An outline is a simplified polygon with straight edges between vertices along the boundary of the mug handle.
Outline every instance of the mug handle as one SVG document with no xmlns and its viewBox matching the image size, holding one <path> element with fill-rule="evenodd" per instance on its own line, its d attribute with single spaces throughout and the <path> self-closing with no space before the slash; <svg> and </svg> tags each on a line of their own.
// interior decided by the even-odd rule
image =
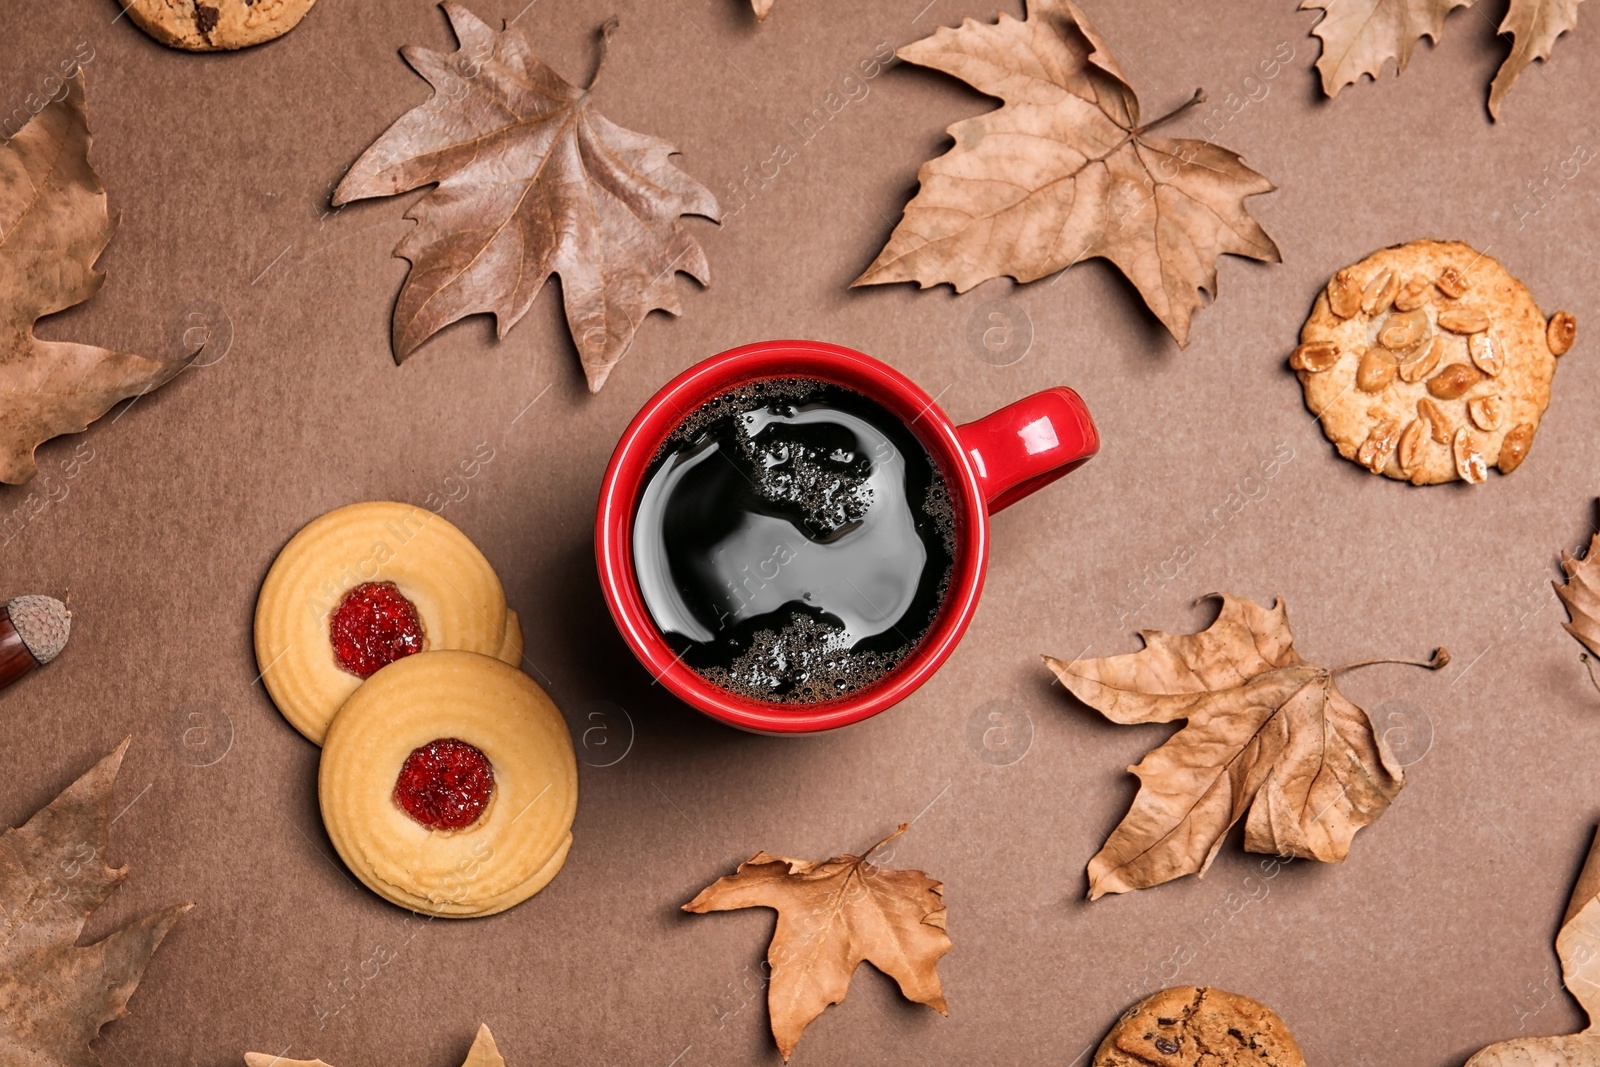
<svg viewBox="0 0 1600 1067">
<path fill-rule="evenodd" d="M 989 513 L 993 514 L 1075 469 L 1099 451 L 1099 434 L 1084 402 L 1075 391 L 1065 387 L 1054 387 L 1023 398 L 976 421 L 955 428 L 961 444 L 983 488 Z"/>
</svg>

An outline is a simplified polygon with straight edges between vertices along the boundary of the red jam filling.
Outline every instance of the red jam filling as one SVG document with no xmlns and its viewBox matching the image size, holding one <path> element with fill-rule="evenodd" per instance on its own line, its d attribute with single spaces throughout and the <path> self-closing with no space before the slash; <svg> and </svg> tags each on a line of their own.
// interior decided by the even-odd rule
<svg viewBox="0 0 1600 1067">
<path fill-rule="evenodd" d="M 349 590 L 331 616 L 330 637 L 337 661 L 344 670 L 365 679 L 391 662 L 423 650 L 423 628 L 414 606 L 392 582 L 369 582 L 359 584 Z"/>
<path fill-rule="evenodd" d="M 482 752 L 468 743 L 452 738 L 435 740 L 412 751 L 403 764 L 393 791 L 394 801 L 420 824 L 434 830 L 453 830 L 469 826 L 480 817 L 492 794 L 494 783 L 491 765 Z"/>
</svg>

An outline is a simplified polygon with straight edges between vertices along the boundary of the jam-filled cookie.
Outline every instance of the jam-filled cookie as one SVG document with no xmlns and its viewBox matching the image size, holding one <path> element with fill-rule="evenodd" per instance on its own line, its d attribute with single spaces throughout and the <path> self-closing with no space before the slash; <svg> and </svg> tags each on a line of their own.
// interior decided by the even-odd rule
<svg viewBox="0 0 1600 1067">
<path fill-rule="evenodd" d="M 1490 466 L 1508 474 L 1525 460 L 1549 398 L 1556 361 L 1573 343 L 1576 319 L 1564 311 L 1545 319 L 1526 288 L 1495 260 L 1462 243 L 1420 240 L 1382 250 L 1337 272 L 1317 299 L 1290 361 L 1303 386 L 1306 402 L 1341 455 L 1387 477 L 1425 485 L 1460 479 L 1473 484 L 1485 482 Z"/>
<path fill-rule="evenodd" d="M 148 35 L 166 46 L 189 51 L 211 51 L 234 50 L 270 41 L 292 30 L 314 5 L 315 0 L 117 0 L 117 4 Z"/>
<path fill-rule="evenodd" d="M 448 918 L 487 915 L 509 908 L 541 890 L 560 870 L 569 849 L 577 795 L 576 759 L 565 720 L 541 688 L 525 675 L 495 658 L 466 651 L 435 651 L 401 659 L 370 677 L 343 705 L 328 730 L 319 767 L 319 802 L 328 836 L 351 871 L 373 891 L 401 907 Z"/>
<path fill-rule="evenodd" d="M 521 661 L 521 631 L 506 606 L 500 580 L 478 549 L 452 523 L 425 509 L 392 502 L 369 502 L 342 507 L 313 520 L 291 539 L 274 562 L 262 586 L 255 611 L 255 649 L 264 684 L 279 710 L 306 738 L 320 744 L 332 716 L 363 680 L 389 663 L 428 649 L 459 649 Z"/>
<path fill-rule="evenodd" d="M 1304 1057 L 1284 1021 L 1271 1009 L 1247 997 L 1212 988 L 1173 987 L 1154 994 L 1127 1010 L 1096 1051 L 1092 1067 L 1285 1067 L 1305 1067 Z"/>
</svg>

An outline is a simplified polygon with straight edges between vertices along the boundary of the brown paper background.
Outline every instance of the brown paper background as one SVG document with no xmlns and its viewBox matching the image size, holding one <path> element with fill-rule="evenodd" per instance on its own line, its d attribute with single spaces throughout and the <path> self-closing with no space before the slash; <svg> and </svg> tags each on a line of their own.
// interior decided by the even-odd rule
<svg viewBox="0 0 1600 1067">
<path fill-rule="evenodd" d="M 681 915 L 676 906 L 758 849 L 815 858 L 859 848 L 915 816 L 892 861 L 944 879 L 954 948 L 941 964 L 951 1016 L 906 1004 L 870 966 L 803 1037 L 797 1064 L 1076 1062 L 1138 995 L 1168 984 L 1213 984 L 1267 1000 L 1289 1021 L 1313 1064 L 1454 1065 L 1491 1040 L 1581 1027 L 1550 946 L 1596 821 L 1600 710 L 1550 589 L 1559 550 L 1588 540 L 1596 492 L 1598 170 L 1586 166 L 1534 215 L 1524 185 L 1597 140 L 1598 10 L 1521 80 L 1494 127 L 1482 105 L 1504 47 L 1492 31 L 1503 4 L 1458 12 L 1404 74 L 1320 97 L 1312 13 L 1275 3 L 1087 3 L 1153 116 L 1204 88 L 1260 96 L 1214 131 L 1281 188 L 1251 206 L 1284 251 L 1281 267 L 1225 259 L 1218 297 L 1180 353 L 1115 271 L 1096 261 L 1025 288 L 996 280 L 971 291 L 845 288 L 880 248 L 947 125 L 992 105 L 954 80 L 901 65 L 879 76 L 808 144 L 789 128 L 872 52 L 995 10 L 993 0 L 782 0 L 760 28 L 736 0 L 475 0 L 486 20 L 518 16 L 541 54 L 575 81 L 592 69 L 594 27 L 615 9 L 622 21 L 595 104 L 614 120 L 680 145 L 682 165 L 720 194 L 787 141 L 797 156 L 722 226 L 691 220 L 713 266 L 709 290 L 680 277 L 685 315 L 650 317 L 600 397 L 586 396 L 553 285 L 502 343 L 482 316 L 451 327 L 397 369 L 387 343 L 410 195 L 328 213 L 327 192 L 366 144 L 428 91 L 397 55 L 401 46 L 455 47 L 441 12 L 425 0 L 324 0 L 290 36 L 238 55 L 188 55 L 156 46 L 105 0 L 11 6 L 0 41 L 0 112 L 16 106 L 85 41 L 93 160 L 121 217 L 100 296 L 42 326 L 42 334 L 177 356 L 184 327 L 210 321 L 217 360 L 39 456 L 52 481 L 0 490 L 0 511 L 32 516 L 1 548 L 3 594 L 71 592 L 75 631 L 62 660 L 3 695 L 0 818 L 18 823 L 130 732 L 111 858 L 134 869 L 85 936 L 176 900 L 196 901 L 97 1048 L 105 1064 L 235 1064 L 247 1048 L 361 1066 L 449 1067 L 486 1020 L 510 1063 L 776 1064 L 758 977 L 772 914 Z M 770 336 L 820 337 L 876 354 L 913 375 L 960 422 L 1053 383 L 1078 388 L 1096 413 L 1106 446 L 1092 464 L 997 518 L 986 595 L 964 643 L 935 679 L 893 711 L 844 732 L 797 741 L 744 736 L 702 719 L 655 688 L 618 639 L 598 595 L 589 533 L 603 464 L 627 419 L 669 376 L 714 351 Z M 368 498 L 423 502 L 484 441 L 495 454 L 444 513 L 484 548 L 523 618 L 531 667 L 567 713 L 584 762 L 574 850 L 564 873 L 536 899 L 490 920 L 417 924 L 355 883 L 333 856 L 314 801 L 317 752 L 279 718 L 259 685 L 249 637 L 254 593 L 275 552 L 300 525 L 333 506 Z M 1168 731 L 1112 727 L 1053 689 L 1037 658 L 1131 651 L 1137 629 L 1205 626 L 1211 589 L 1287 599 L 1303 653 L 1328 663 L 1450 646 L 1457 662 L 1441 674 L 1379 666 L 1341 681 L 1414 761 L 1405 793 L 1340 866 L 1291 865 L 1271 878 L 1231 840 L 1207 877 L 1086 904 L 1083 868 L 1134 793 L 1125 768 Z M 1312 297 L 1331 271 L 1377 247 L 1417 236 L 1460 237 L 1498 256 L 1547 310 L 1572 310 L 1581 326 L 1529 461 L 1483 486 L 1418 489 L 1367 475 L 1326 445 L 1284 363 Z M 991 299 L 1032 321 L 1032 350 L 1011 366 L 992 366 L 968 346 L 969 321 Z M 978 759 L 967 726 L 994 700 L 1031 725 L 1031 748 L 1011 766 Z M 183 717 L 197 705 L 219 731 L 204 767 L 184 758 Z M 1294 457 L 1234 515 L 1228 498 L 1280 445 Z M 1217 507 L 1229 518 L 1177 575 L 1160 567 Z M 1294 54 L 1275 79 L 1243 81 L 1282 44 Z M 94 457 L 69 481 L 61 469 L 83 443 Z"/>
</svg>

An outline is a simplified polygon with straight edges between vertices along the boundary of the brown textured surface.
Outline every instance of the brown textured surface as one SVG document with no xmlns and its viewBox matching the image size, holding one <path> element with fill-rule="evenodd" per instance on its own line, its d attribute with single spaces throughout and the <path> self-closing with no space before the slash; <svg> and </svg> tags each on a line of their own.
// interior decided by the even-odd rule
<svg viewBox="0 0 1600 1067">
<path fill-rule="evenodd" d="M 0 818 L 18 823 L 129 732 L 135 735 L 116 792 L 115 856 L 139 872 L 92 919 L 88 937 L 177 899 L 197 902 L 99 1048 L 106 1063 L 236 1067 L 245 1048 L 354 1066 L 450 1067 L 485 1020 L 512 1067 L 557 1063 L 776 1064 L 760 968 L 774 919 L 756 909 L 703 920 L 675 908 L 756 850 L 830 857 L 916 818 L 891 860 L 943 881 L 954 948 L 939 964 L 951 1016 L 907 1004 L 870 969 L 805 1034 L 799 1065 L 1083 1062 L 1128 1004 L 1174 983 L 1219 985 L 1273 1005 L 1316 1067 L 1455 1067 L 1492 1040 L 1578 1028 L 1550 943 L 1596 822 L 1600 708 L 1549 582 L 1593 530 L 1600 321 L 1600 167 L 1555 183 L 1579 141 L 1600 148 L 1600 18 L 1590 18 L 1521 79 L 1497 128 L 1482 112 L 1483 86 L 1502 56 L 1490 5 L 1458 13 L 1449 48 L 1419 48 L 1405 76 L 1320 99 L 1310 12 L 1293 3 L 1086 2 L 1156 115 L 1205 86 L 1222 113 L 1211 129 L 1280 187 L 1255 201 L 1285 263 L 1222 262 L 1221 295 L 1179 354 L 1122 279 L 1100 262 L 1024 287 L 846 289 L 886 240 L 921 162 L 942 150 L 945 127 L 993 104 L 934 73 L 898 66 L 864 83 L 808 143 L 792 129 L 876 49 L 1020 4 L 990 0 L 782 0 L 759 28 L 743 0 L 539 0 L 517 22 L 564 77 L 584 79 L 601 19 L 622 18 L 595 108 L 684 147 L 681 165 L 724 198 L 725 226 L 691 220 L 717 281 L 704 292 L 682 279 L 683 317 L 651 316 L 600 396 L 587 395 L 553 291 L 499 344 L 484 317 L 450 327 L 396 368 L 388 328 L 407 266 L 390 252 L 409 229 L 396 201 L 329 209 L 326 194 L 368 143 L 428 91 L 397 54 L 402 45 L 452 46 L 443 15 L 427 0 L 329 0 L 281 40 L 228 56 L 162 48 L 98 0 L 64 0 L 6 17 L 0 46 L 0 116 L 20 107 L 82 40 L 89 49 L 96 164 L 121 219 L 99 295 L 39 330 L 154 355 L 177 354 L 215 320 L 203 365 L 83 435 L 46 444 L 34 484 L 0 490 L 4 592 L 72 589 L 74 638 L 57 663 L 1 693 Z M 745 341 L 790 334 L 859 347 L 907 371 L 961 421 L 1054 383 L 1081 390 L 1106 441 L 1096 460 L 996 518 L 985 596 L 965 641 L 938 675 L 905 705 L 838 735 L 789 742 L 730 733 L 673 703 L 630 658 L 598 599 L 591 514 L 604 464 L 628 419 L 658 386 L 700 357 Z M 432 500 L 485 551 L 524 625 L 528 659 L 574 729 L 582 796 L 567 868 L 538 898 L 484 921 L 409 923 L 334 862 L 315 804 L 317 752 L 269 706 L 250 649 L 251 606 L 271 558 L 301 524 L 353 499 Z M 1070 703 L 1036 658 L 1132 652 L 1139 627 L 1195 631 L 1211 620 L 1195 597 L 1217 588 L 1291 603 L 1302 654 L 1328 664 L 1449 645 L 1457 662 L 1438 675 L 1395 666 L 1351 675 L 1346 694 L 1383 717 L 1407 763 L 1407 789 L 1343 865 L 1271 864 L 1228 845 L 1206 877 L 1088 903 L 1083 869 L 1135 793 L 1127 767 L 1167 731 L 1115 726 Z M 1314 298 L 1335 268 L 1417 234 L 1451 234 L 1488 250 L 1549 307 L 1570 309 L 1581 324 L 1528 462 L 1512 477 L 1426 490 L 1376 477 L 1333 454 L 1284 364 Z M 993 299 L 1029 314 L 1032 348 L 1008 367 L 968 346 Z M 484 19 L 517 17 L 527 0 L 473 0 Z M 795 154 L 764 187 L 758 173 L 782 139 Z M 993 715 L 1010 715 L 1020 761 L 1007 760 Z M 1295 57 L 1270 81 L 1256 71 L 1283 44 Z M 744 206 L 726 189 L 750 167 Z M 1526 189 L 1552 174 L 1542 209 Z"/>
<path fill-rule="evenodd" d="M 1094 1056 L 1093 1067 L 1304 1067 L 1306 1062 L 1286 1023 L 1270 1008 L 1251 999 L 1219 989 L 1202 987 L 1174 987 L 1159 992 L 1130 1007 L 1107 1035 Z"/>
</svg>

